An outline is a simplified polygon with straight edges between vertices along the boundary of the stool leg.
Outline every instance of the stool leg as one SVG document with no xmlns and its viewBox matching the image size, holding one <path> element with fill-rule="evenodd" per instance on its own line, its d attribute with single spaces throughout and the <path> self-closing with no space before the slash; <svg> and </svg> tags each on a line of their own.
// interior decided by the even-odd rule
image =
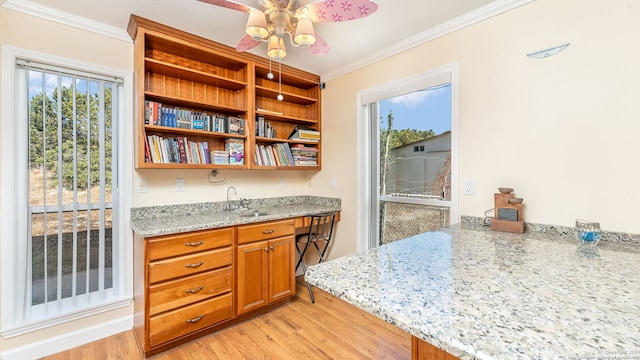
<svg viewBox="0 0 640 360">
<path fill-rule="evenodd" d="M 311 285 L 307 282 L 306 282 L 308 289 L 310 297 L 312 303 L 315 303 L 315 299 L 313 293 Z"/>
</svg>

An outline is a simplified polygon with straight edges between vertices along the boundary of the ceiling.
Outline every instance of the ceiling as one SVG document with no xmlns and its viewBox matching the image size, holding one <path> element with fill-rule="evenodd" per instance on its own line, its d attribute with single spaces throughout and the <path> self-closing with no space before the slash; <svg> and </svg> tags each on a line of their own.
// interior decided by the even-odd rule
<svg viewBox="0 0 640 360">
<path fill-rule="evenodd" d="M 342 74 L 463 27 L 519 6 L 533 0 L 375 0 L 379 7 L 377 11 L 368 17 L 346 22 L 314 24 L 315 29 L 327 42 L 331 49 L 329 55 L 318 56 L 301 49 L 290 49 L 283 63 L 320 75 L 325 79 Z M 130 13 L 234 47 L 243 34 L 248 14 L 208 4 L 195 0 L 0 0 L 4 7 L 101 32 L 105 31 L 114 36 L 129 40 L 126 30 Z M 261 44 L 250 52 L 266 57 L 266 45 Z M 259 0 L 234 0 L 256 8 Z M 315 0 L 301 0 L 301 4 L 308 4 Z"/>
</svg>

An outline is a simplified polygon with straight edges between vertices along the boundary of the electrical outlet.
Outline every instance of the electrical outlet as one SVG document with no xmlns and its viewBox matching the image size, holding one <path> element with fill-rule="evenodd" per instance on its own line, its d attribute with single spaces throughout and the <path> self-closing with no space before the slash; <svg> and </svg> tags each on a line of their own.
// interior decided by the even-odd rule
<svg viewBox="0 0 640 360">
<path fill-rule="evenodd" d="M 285 177 L 281 177 L 280 180 L 280 187 L 282 188 L 286 187 L 286 179 Z"/>
<path fill-rule="evenodd" d="M 464 186 L 464 195 L 474 195 L 474 183 L 473 179 L 465 179 Z"/>
<path fill-rule="evenodd" d="M 185 183 L 183 178 L 177 178 L 176 181 L 176 192 L 183 192 L 185 189 Z"/>
<path fill-rule="evenodd" d="M 138 185 L 137 190 L 138 193 L 146 193 L 147 191 L 147 181 L 142 179 L 138 181 Z"/>
<path fill-rule="evenodd" d="M 336 177 L 332 177 L 330 183 L 331 188 L 333 188 L 333 189 L 337 188 L 337 181 Z"/>
</svg>

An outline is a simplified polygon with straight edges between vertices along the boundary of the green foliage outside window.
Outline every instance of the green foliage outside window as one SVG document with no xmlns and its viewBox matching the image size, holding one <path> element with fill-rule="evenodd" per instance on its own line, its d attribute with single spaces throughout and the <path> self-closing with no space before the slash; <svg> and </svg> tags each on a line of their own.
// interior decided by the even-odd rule
<svg viewBox="0 0 640 360">
<path fill-rule="evenodd" d="M 105 86 L 104 93 L 105 102 L 102 108 L 104 116 L 104 161 L 100 162 L 100 124 L 99 117 L 101 113 L 99 95 L 95 92 L 87 94 L 71 87 L 62 86 L 61 91 L 54 89 L 51 96 L 45 96 L 42 92 L 31 97 L 29 111 L 29 162 L 32 169 L 43 168 L 52 175 L 51 180 L 58 186 L 60 155 L 62 156 L 62 187 L 67 190 L 82 190 L 99 185 L 101 162 L 104 166 L 106 187 L 111 189 L 112 144 L 112 89 Z M 76 171 L 74 173 L 74 159 Z"/>
</svg>

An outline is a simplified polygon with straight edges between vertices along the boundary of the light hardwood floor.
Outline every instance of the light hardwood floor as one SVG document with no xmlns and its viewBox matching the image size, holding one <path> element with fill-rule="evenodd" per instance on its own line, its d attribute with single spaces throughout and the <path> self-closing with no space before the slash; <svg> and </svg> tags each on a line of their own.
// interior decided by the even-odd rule
<svg viewBox="0 0 640 360">
<path fill-rule="evenodd" d="M 411 339 L 410 335 L 359 309 L 314 287 L 315 304 L 311 304 L 306 286 L 299 277 L 297 284 L 297 294 L 292 302 L 271 312 L 198 339 L 154 356 L 149 359 L 158 360 L 191 359 L 195 360 L 258 359 L 281 359 L 285 360 L 314 359 L 388 359 L 399 360 L 411 358 Z M 121 359 L 140 360 L 132 330 L 128 331 L 45 358 L 47 360 Z"/>
</svg>

